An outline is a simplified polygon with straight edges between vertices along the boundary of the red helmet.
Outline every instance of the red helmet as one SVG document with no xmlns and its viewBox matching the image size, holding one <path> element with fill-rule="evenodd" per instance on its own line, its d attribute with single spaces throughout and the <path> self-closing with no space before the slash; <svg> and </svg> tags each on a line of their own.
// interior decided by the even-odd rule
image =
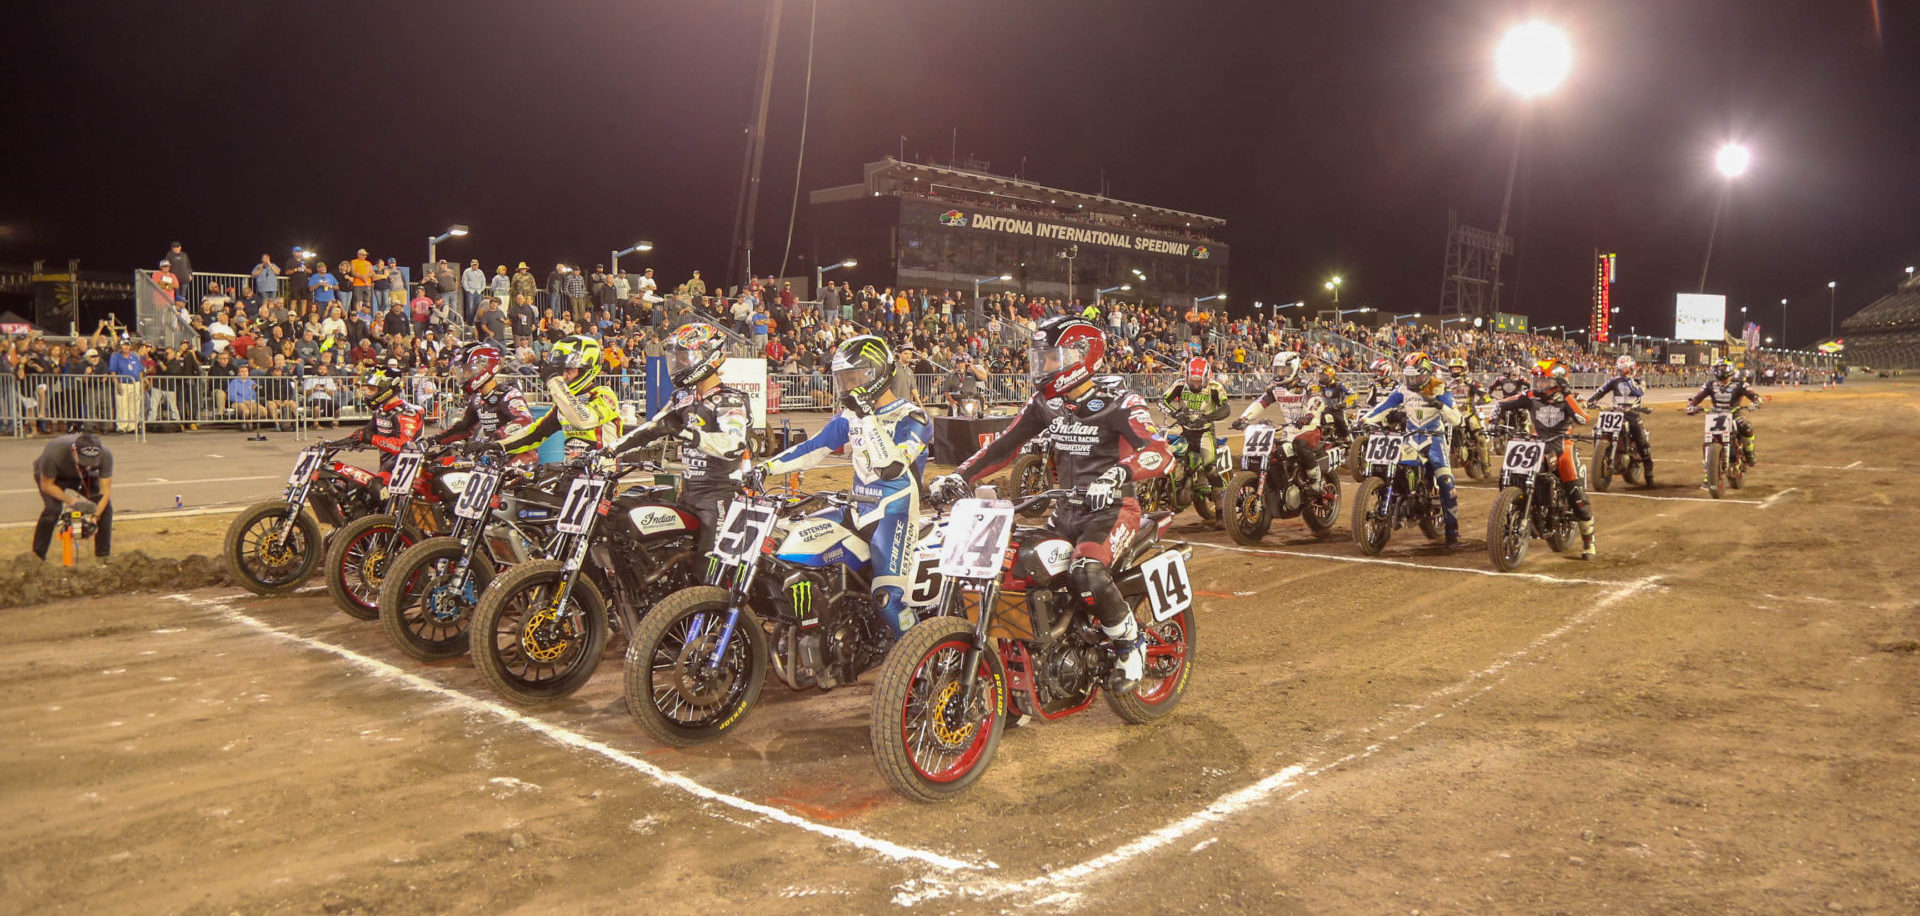
<svg viewBox="0 0 1920 916">
<path fill-rule="evenodd" d="M 1205 388 L 1212 381 L 1212 372 L 1210 362 L 1204 357 L 1192 357 L 1187 363 L 1185 374 L 1185 381 L 1189 389 L 1196 390 Z"/>
<path fill-rule="evenodd" d="M 1045 398 L 1064 398 L 1067 392 L 1092 379 L 1102 366 L 1105 349 L 1105 334 L 1093 323 L 1073 316 L 1055 316 L 1041 323 L 1035 331 L 1029 351 L 1029 374 L 1034 387 Z"/>
<path fill-rule="evenodd" d="M 502 359 L 502 352 L 492 344 L 476 343 L 469 345 L 452 359 L 451 368 L 453 376 L 460 381 L 464 390 L 469 393 L 479 390 L 495 377 Z"/>
</svg>

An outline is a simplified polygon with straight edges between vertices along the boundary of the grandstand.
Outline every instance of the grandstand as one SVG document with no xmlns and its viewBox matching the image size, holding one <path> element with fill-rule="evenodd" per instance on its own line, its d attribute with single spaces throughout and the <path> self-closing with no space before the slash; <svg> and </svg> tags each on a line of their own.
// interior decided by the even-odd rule
<svg viewBox="0 0 1920 916">
<path fill-rule="evenodd" d="M 1920 369 L 1920 275 L 1910 275 L 1890 294 L 1874 302 L 1842 322 L 1845 361 L 1850 364 L 1878 369 Z"/>
</svg>

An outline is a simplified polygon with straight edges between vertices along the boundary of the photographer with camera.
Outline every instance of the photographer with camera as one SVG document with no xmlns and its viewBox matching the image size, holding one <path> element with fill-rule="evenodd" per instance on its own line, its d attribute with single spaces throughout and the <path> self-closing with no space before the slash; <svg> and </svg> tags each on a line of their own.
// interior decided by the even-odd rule
<svg viewBox="0 0 1920 916">
<path fill-rule="evenodd" d="M 97 527 L 94 537 L 95 556 L 103 560 L 110 554 L 112 511 L 110 507 L 113 457 L 96 435 L 82 431 L 52 438 L 34 465 L 35 483 L 43 498 L 43 510 L 36 524 L 32 546 L 33 552 L 44 561 L 61 517 L 76 510 Z"/>
</svg>

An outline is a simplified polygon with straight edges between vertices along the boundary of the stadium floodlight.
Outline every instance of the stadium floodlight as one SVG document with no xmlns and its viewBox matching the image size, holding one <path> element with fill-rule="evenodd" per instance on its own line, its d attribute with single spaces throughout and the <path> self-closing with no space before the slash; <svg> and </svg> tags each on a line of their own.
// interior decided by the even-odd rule
<svg viewBox="0 0 1920 916">
<path fill-rule="evenodd" d="M 1739 177 L 1747 171 L 1751 163 L 1751 152 L 1746 146 L 1735 143 L 1729 143 L 1722 146 L 1716 154 L 1715 163 L 1721 174 L 1729 179 Z"/>
<path fill-rule="evenodd" d="M 1536 21 L 1512 27 L 1500 41 L 1495 52 L 1496 73 L 1501 83 L 1521 98 L 1534 98 L 1552 91 L 1562 83 L 1571 69 L 1572 53 L 1568 37 L 1564 31 L 1554 26 Z"/>
<path fill-rule="evenodd" d="M 1336 321 L 1348 314 L 1354 314 L 1367 313 L 1375 310 L 1370 307 L 1362 307 L 1349 310 L 1335 310 L 1335 319 Z"/>
<path fill-rule="evenodd" d="M 1456 316 L 1449 318 L 1442 318 L 1440 321 L 1441 326 L 1454 322 L 1460 322 L 1464 323 L 1478 320 L 1469 316 Z"/>
<path fill-rule="evenodd" d="M 612 251 L 609 266 L 612 273 L 617 274 L 619 270 L 618 262 L 621 257 L 628 254 L 651 252 L 655 246 L 649 241 L 642 240 L 630 247 L 624 249 Z"/>
<path fill-rule="evenodd" d="M 1830 291 L 1829 339 L 1832 339 L 1834 332 L 1834 318 L 1837 300 L 1837 281 L 1831 280 L 1827 285 Z"/>
<path fill-rule="evenodd" d="M 820 290 L 824 285 L 824 274 L 829 271 L 842 268 L 851 268 L 857 266 L 857 260 L 848 258 L 835 263 L 816 267 L 816 276 L 815 295 L 817 296 Z"/>
<path fill-rule="evenodd" d="M 1131 291 L 1131 284 L 1122 284 L 1114 287 L 1099 288 L 1096 292 L 1096 298 L 1104 295 L 1110 292 L 1119 291 Z"/>
<path fill-rule="evenodd" d="M 1195 298 L 1195 305 L 1214 300 L 1226 300 L 1226 293 L 1218 293 L 1211 295 Z"/>
<path fill-rule="evenodd" d="M 470 229 L 464 224 L 455 224 L 439 235 L 429 237 L 428 246 L 427 266 L 431 267 L 437 260 L 437 244 L 446 241 L 451 238 L 468 236 Z"/>
<path fill-rule="evenodd" d="M 1324 288 L 1332 292 L 1333 296 L 1333 302 L 1337 310 L 1339 299 L 1339 290 L 1343 283 L 1343 278 L 1336 274 L 1323 284 Z"/>
<path fill-rule="evenodd" d="M 1406 314 L 1396 314 L 1392 316 L 1390 323 L 1395 323 L 1404 318 L 1421 319 L 1423 314 L 1417 312 Z"/>
<path fill-rule="evenodd" d="M 1910 277 L 1914 274 L 1916 270 L 1915 266 L 1909 266 L 1905 268 L 1905 273 Z"/>
</svg>

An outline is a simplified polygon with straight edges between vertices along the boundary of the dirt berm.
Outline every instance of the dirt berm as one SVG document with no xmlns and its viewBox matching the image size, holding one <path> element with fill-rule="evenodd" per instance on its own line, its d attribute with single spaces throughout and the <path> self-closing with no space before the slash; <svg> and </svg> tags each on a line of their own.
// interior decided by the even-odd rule
<svg viewBox="0 0 1920 916">
<path fill-rule="evenodd" d="M 195 555 L 179 558 L 155 558 L 138 549 L 114 555 L 107 563 L 96 562 L 89 556 L 71 568 L 41 560 L 30 552 L 21 552 L 0 573 L 0 608 L 19 607 L 68 598 L 110 595 L 144 591 L 177 591 L 229 584 L 232 578 L 222 558 Z"/>
</svg>

